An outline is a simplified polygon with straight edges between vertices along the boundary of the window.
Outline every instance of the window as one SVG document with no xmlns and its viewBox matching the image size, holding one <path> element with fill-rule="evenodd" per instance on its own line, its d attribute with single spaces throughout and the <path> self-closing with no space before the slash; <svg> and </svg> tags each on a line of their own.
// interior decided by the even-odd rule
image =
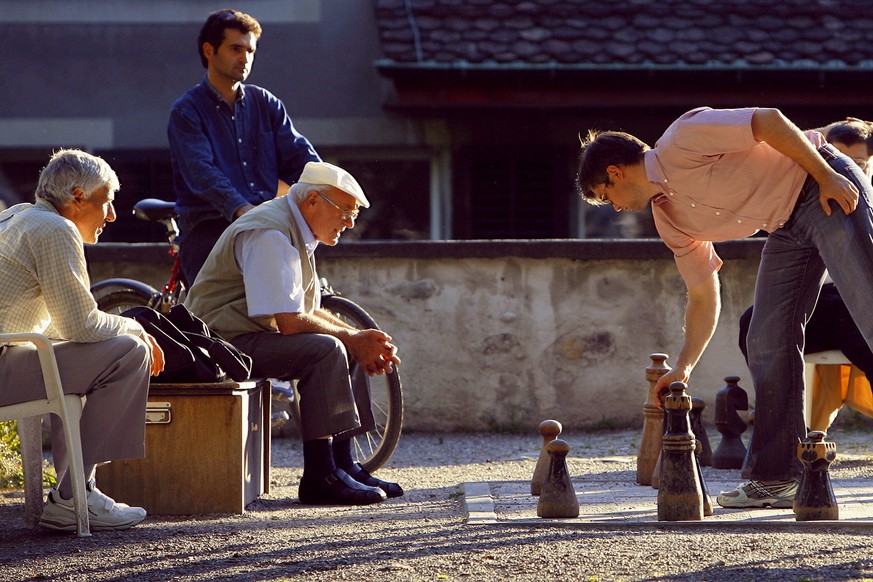
<svg viewBox="0 0 873 582">
<path fill-rule="evenodd" d="M 565 149 L 531 146 L 521 150 L 501 150 L 497 148 L 465 148 L 456 157 L 456 196 L 455 213 L 456 237 L 471 239 L 513 239 L 566 238 L 570 236 L 574 213 L 573 184 Z"/>
</svg>

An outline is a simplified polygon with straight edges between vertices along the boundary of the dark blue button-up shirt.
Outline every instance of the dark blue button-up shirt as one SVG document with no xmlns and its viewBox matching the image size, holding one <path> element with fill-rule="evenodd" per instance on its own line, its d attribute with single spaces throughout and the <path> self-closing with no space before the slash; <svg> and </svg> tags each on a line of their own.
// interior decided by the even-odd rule
<svg viewBox="0 0 873 582">
<path fill-rule="evenodd" d="M 239 97 L 233 106 L 226 102 L 205 79 L 187 92 L 173 105 L 168 126 L 168 135 L 172 158 L 173 177 L 182 238 L 200 222 L 222 217 L 230 223 L 236 210 L 248 203 L 255 205 L 275 197 L 279 178 L 289 184 L 296 182 L 306 162 L 320 160 L 311 143 L 296 130 L 281 101 L 265 89 L 252 85 L 240 85 Z"/>
</svg>

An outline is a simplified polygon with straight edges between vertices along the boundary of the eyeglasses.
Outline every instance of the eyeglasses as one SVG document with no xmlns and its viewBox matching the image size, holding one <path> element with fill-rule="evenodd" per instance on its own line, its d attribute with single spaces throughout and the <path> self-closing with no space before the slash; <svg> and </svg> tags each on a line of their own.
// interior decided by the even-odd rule
<svg viewBox="0 0 873 582">
<path fill-rule="evenodd" d="M 343 209 L 332 200 L 321 192 L 317 192 L 317 195 L 340 211 L 342 220 L 348 222 L 348 221 L 355 222 L 359 215 L 359 210 L 354 210 L 350 212 Z"/>
</svg>

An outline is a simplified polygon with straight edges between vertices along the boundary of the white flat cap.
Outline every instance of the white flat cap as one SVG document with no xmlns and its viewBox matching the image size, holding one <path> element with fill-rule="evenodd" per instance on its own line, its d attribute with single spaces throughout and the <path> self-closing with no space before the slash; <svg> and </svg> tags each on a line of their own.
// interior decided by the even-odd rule
<svg viewBox="0 0 873 582">
<path fill-rule="evenodd" d="M 370 204 L 362 189 L 355 179 L 346 171 L 334 165 L 324 162 L 308 162 L 305 166 L 298 182 L 316 185 L 327 185 L 332 186 L 354 197 L 361 207 L 368 208 Z"/>
</svg>

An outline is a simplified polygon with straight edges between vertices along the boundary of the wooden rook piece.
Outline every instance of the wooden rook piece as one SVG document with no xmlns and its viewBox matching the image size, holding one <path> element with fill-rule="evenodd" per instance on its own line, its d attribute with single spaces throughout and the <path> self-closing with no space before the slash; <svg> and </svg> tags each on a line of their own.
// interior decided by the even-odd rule
<svg viewBox="0 0 873 582">
<path fill-rule="evenodd" d="M 830 479 L 828 469 L 829 465 L 836 459 L 836 445 L 832 442 L 825 442 L 826 433 L 819 431 L 811 431 L 803 441 L 798 440 L 797 455 L 803 465 L 803 472 L 794 503 L 794 511 L 797 521 L 828 520 L 839 520 L 839 510 Z"/>
<path fill-rule="evenodd" d="M 692 407 L 691 399 L 686 392 L 686 385 L 681 382 L 675 382 L 670 385 L 670 392 L 664 399 L 664 406 L 667 413 L 667 427 L 662 439 L 661 470 L 657 501 L 658 509 L 658 521 L 679 521 L 702 520 L 704 516 L 704 506 L 703 491 L 694 456 L 695 438 L 690 429 L 689 414 Z"/>
<path fill-rule="evenodd" d="M 543 484 L 548 474 L 550 462 L 550 457 L 547 450 L 547 445 L 558 437 L 562 431 L 562 427 L 561 423 L 555 420 L 545 420 L 539 424 L 538 429 L 543 438 L 543 443 L 541 449 L 531 482 L 531 494 L 535 496 L 540 495 Z"/>
<path fill-rule="evenodd" d="M 550 460 L 547 477 L 543 484 L 537 507 L 537 516 L 545 518 L 574 518 L 579 516 L 579 504 L 572 483 L 570 479 L 566 462 L 566 457 L 570 448 L 567 442 L 559 439 L 554 439 L 546 447 Z"/>
<path fill-rule="evenodd" d="M 705 401 L 699 397 L 692 397 L 692 409 L 690 414 L 691 422 L 691 427 L 696 439 L 701 445 L 701 450 L 698 454 L 697 458 L 701 466 L 711 466 L 712 462 L 712 450 L 705 427 L 703 423 L 702 414 L 705 407 Z"/>
<path fill-rule="evenodd" d="M 652 362 L 651 366 L 646 368 L 646 378 L 649 384 L 649 388 L 646 401 L 643 406 L 644 422 L 637 464 L 636 482 L 641 485 L 652 485 L 652 477 L 661 449 L 661 441 L 664 431 L 664 414 L 652 397 L 652 392 L 657 381 L 672 369 L 666 364 L 667 354 L 653 352 L 650 356 Z"/>
<path fill-rule="evenodd" d="M 738 415 L 737 410 L 748 410 L 748 400 L 747 393 L 738 385 L 739 377 L 735 376 L 725 376 L 726 385 L 716 393 L 715 418 L 714 424 L 722 437 L 720 444 L 712 455 L 712 467 L 719 469 L 741 469 L 746 455 L 746 449 L 740 437 L 747 427 L 745 421 Z"/>
</svg>

